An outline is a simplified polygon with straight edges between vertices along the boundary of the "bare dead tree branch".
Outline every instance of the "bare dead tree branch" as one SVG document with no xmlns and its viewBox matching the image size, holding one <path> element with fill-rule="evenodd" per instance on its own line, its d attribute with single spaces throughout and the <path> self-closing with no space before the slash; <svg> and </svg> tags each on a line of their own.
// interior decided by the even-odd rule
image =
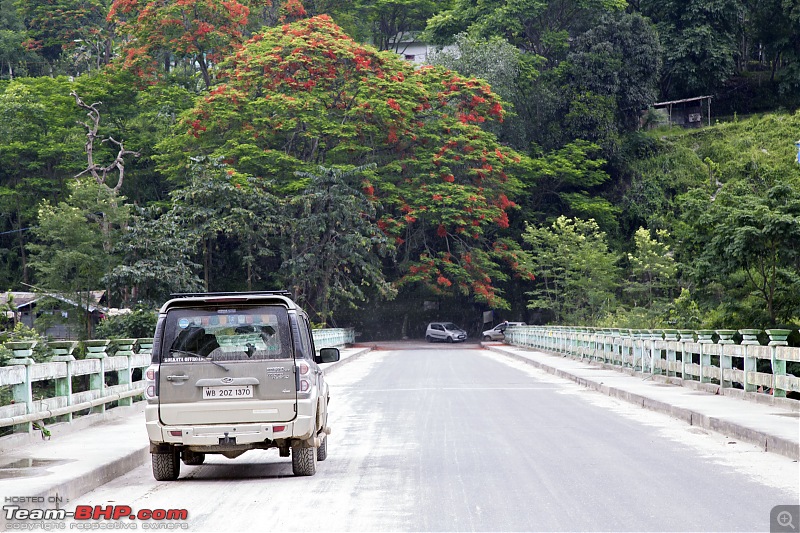
<svg viewBox="0 0 800 533">
<path fill-rule="evenodd" d="M 118 148 L 117 156 L 112 163 L 105 167 L 95 163 L 93 151 L 101 117 L 98 107 L 102 102 L 95 102 L 87 105 L 74 90 L 70 95 L 74 97 L 78 106 L 86 111 L 91 123 L 78 121 L 78 124 L 83 125 L 87 130 L 87 141 L 85 145 L 85 149 L 87 156 L 88 167 L 74 177 L 79 177 L 88 173 L 92 175 L 98 184 L 109 186 L 106 182 L 109 174 L 116 169 L 118 173 L 118 179 L 116 184 L 112 189 L 115 193 L 119 192 L 124 180 L 124 157 L 128 155 L 139 157 L 141 153 L 125 149 L 122 141 L 118 141 L 111 137 L 101 140 L 101 143 L 109 142 L 115 144 Z"/>
</svg>

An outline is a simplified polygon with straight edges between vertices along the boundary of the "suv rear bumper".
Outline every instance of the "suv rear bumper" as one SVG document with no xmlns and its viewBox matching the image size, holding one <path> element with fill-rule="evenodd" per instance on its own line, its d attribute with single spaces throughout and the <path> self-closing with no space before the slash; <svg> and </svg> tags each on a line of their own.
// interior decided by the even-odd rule
<svg viewBox="0 0 800 533">
<path fill-rule="evenodd" d="M 227 424 L 189 425 L 165 425 L 159 420 L 157 403 L 145 407 L 146 427 L 149 439 L 152 444 L 163 444 L 187 446 L 217 446 L 226 442 L 226 439 L 235 439 L 235 445 L 232 440 L 227 446 L 247 445 L 287 439 L 311 439 L 314 435 L 316 413 L 312 409 L 310 414 L 300 414 L 291 421 L 283 422 Z"/>
</svg>

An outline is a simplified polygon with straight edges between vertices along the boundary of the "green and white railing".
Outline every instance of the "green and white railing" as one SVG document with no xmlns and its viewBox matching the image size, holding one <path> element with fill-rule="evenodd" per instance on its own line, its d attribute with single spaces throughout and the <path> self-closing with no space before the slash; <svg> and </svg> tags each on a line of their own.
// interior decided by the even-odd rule
<svg viewBox="0 0 800 533">
<path fill-rule="evenodd" d="M 115 405 L 130 405 L 141 396 L 144 390 L 143 371 L 151 363 L 152 338 L 137 339 L 95 340 L 82 342 L 86 358 L 76 359 L 73 354 L 79 343 L 75 341 L 59 341 L 47 343 L 48 361 L 37 363 L 32 357 L 37 341 L 9 342 L 3 345 L 12 351 L 13 357 L 0 367 L 0 428 L 12 426 L 14 432 L 30 432 L 43 421 L 71 422 L 79 414 L 100 413 Z M 316 348 L 344 346 L 355 342 L 354 329 L 331 328 L 311 331 Z"/>
<path fill-rule="evenodd" d="M 787 362 L 800 362 L 800 348 L 788 346 L 787 339 L 792 330 L 777 329 L 761 330 L 751 329 L 729 330 L 641 330 L 533 326 L 508 327 L 505 333 L 505 342 L 512 345 L 537 349 L 603 363 L 631 371 L 688 381 L 718 385 L 722 394 L 741 395 L 756 394 L 769 395 L 775 398 L 787 398 L 787 392 L 800 392 L 800 378 L 787 372 Z M 762 345 L 758 337 L 763 337 L 767 345 Z"/>
<path fill-rule="evenodd" d="M 324 329 L 311 330 L 315 346 L 317 350 L 324 347 L 337 347 L 355 343 L 355 331 L 351 328 L 328 328 Z"/>
</svg>

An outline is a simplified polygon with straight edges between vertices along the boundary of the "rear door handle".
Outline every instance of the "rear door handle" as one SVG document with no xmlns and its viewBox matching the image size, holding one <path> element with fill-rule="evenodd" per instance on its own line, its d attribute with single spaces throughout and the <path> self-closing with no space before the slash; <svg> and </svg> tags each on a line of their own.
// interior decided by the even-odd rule
<svg viewBox="0 0 800 533">
<path fill-rule="evenodd" d="M 189 376 L 185 375 L 170 375 L 166 377 L 167 381 L 184 381 L 189 379 Z"/>
</svg>

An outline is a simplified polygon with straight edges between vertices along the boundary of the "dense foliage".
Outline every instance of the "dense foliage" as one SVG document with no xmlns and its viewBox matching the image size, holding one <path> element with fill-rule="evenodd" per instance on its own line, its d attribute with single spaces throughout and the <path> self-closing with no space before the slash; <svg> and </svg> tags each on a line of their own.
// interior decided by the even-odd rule
<svg viewBox="0 0 800 533">
<path fill-rule="evenodd" d="M 358 311 L 369 301 L 370 320 L 394 324 L 380 333 L 399 336 L 431 317 L 475 321 L 489 308 L 508 319 L 630 327 L 765 327 L 799 322 L 800 257 L 793 246 L 800 234 L 800 170 L 793 152 L 800 121 L 800 14 L 793 2 L 566 0 L 526 1 L 332 0 L 0 0 L 0 278 L 3 289 L 67 293 L 81 305 L 91 290 L 106 289 L 111 307 L 153 307 L 174 291 L 288 289 L 324 323 L 365 324 Z M 643 129 L 659 115 L 644 112 L 656 102 L 712 94 L 717 124 L 696 129 Z M 428 54 L 426 67 L 400 59 L 413 38 L 447 46 Z M 92 177 L 100 167 L 108 170 L 108 180 Z"/>
</svg>

